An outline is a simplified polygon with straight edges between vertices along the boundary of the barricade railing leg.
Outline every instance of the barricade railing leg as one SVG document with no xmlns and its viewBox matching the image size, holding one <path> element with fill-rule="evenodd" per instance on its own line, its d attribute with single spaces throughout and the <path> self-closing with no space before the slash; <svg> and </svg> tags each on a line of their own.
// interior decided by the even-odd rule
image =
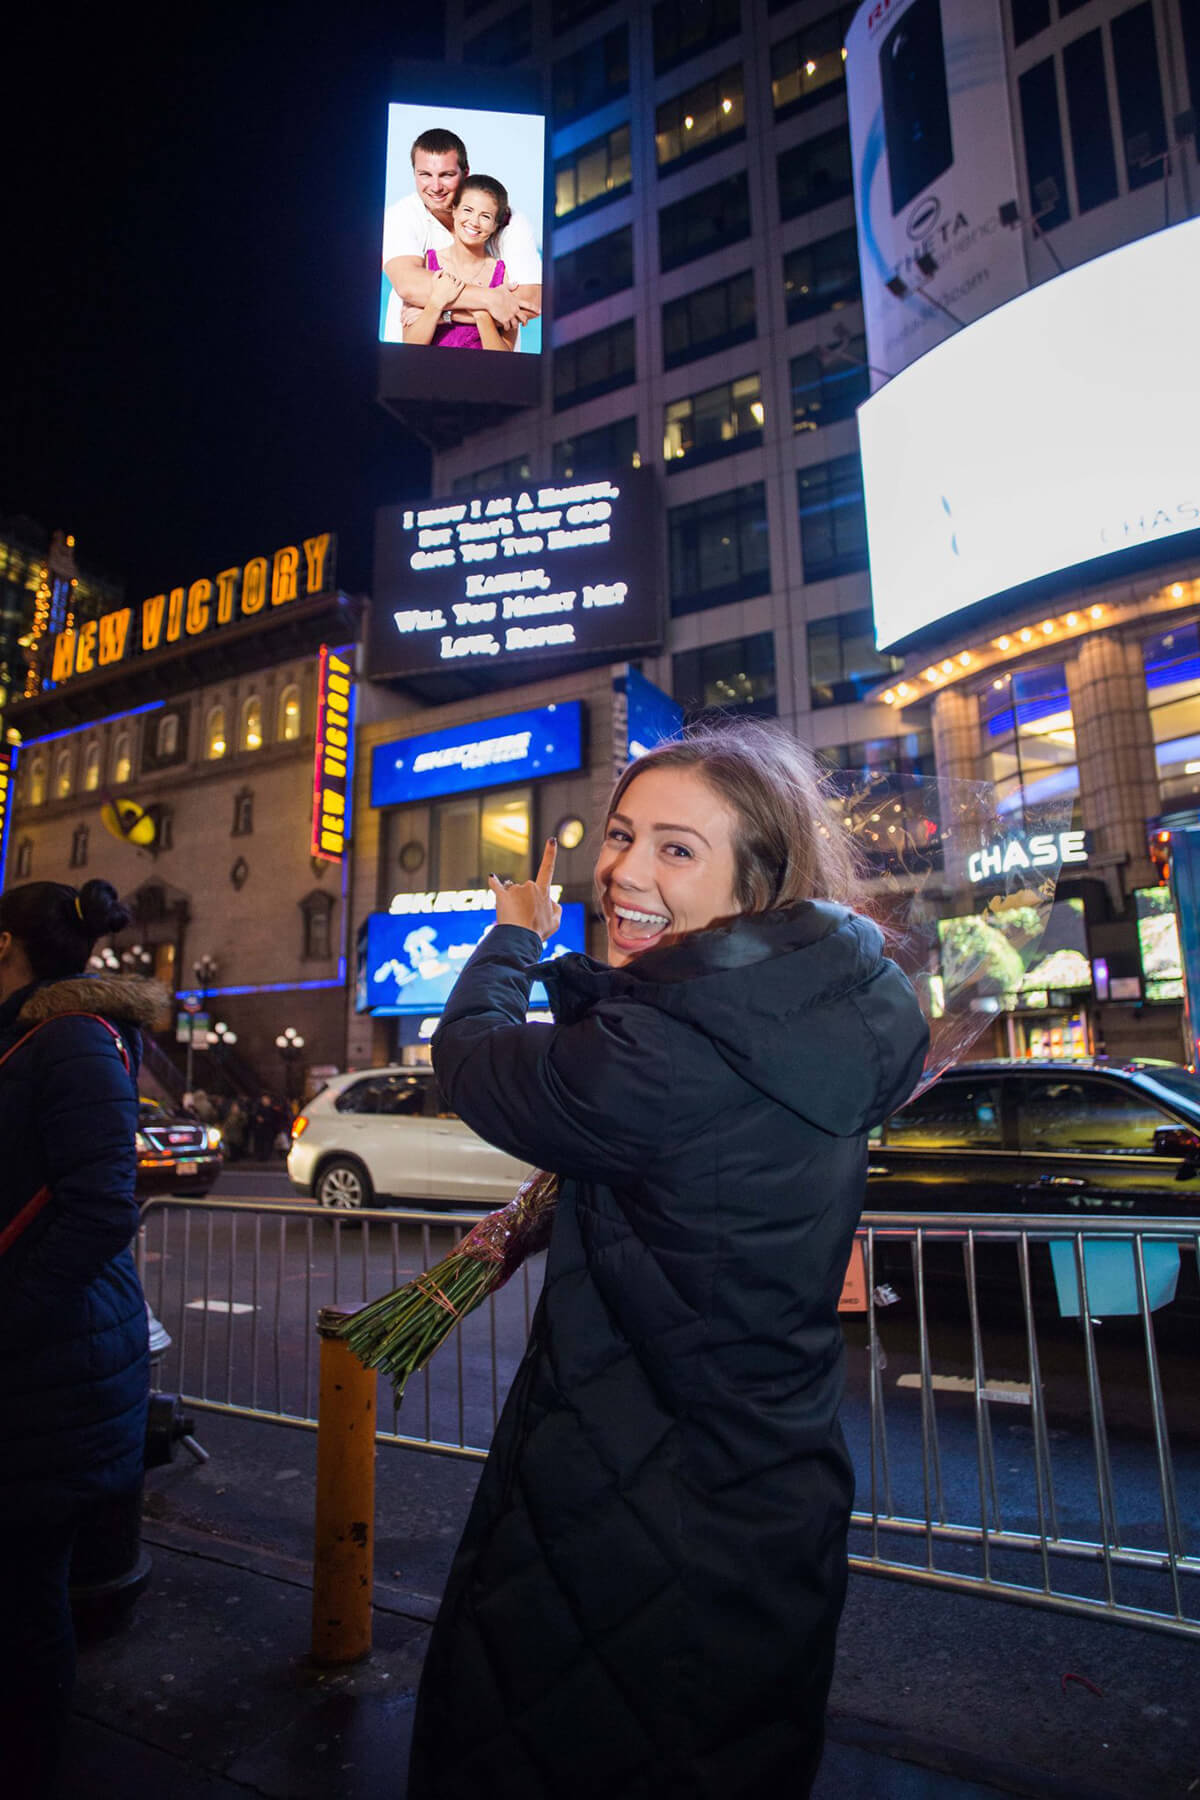
<svg viewBox="0 0 1200 1800">
<path fill-rule="evenodd" d="M 338 1666 L 360 1661 L 370 1653 L 372 1642 L 375 1453 L 377 1378 L 333 1332 L 354 1308 L 324 1307 L 317 1316 L 320 1355 L 311 1656 L 321 1666 Z"/>
</svg>

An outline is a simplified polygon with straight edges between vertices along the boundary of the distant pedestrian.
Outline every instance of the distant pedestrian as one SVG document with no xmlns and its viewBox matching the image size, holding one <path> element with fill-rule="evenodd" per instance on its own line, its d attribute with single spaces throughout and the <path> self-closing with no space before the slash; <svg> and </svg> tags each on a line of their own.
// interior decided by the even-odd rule
<svg viewBox="0 0 1200 1800">
<path fill-rule="evenodd" d="M 232 1101 L 226 1114 L 223 1126 L 223 1144 L 225 1152 L 230 1161 L 238 1161 L 244 1154 L 246 1145 L 247 1127 L 246 1111 L 240 1099 L 236 1096 Z"/>
<path fill-rule="evenodd" d="M 108 882 L 90 880 L 80 890 L 47 881 L 10 888 L 0 896 L 0 1158 L 0 1471 L 0 1791 L 6 1800 L 40 1800 L 49 1793 L 70 1708 L 76 1658 L 67 1586 L 73 1542 L 98 1505 L 137 1490 L 142 1476 L 149 1378 L 146 1305 L 129 1246 L 139 1221 L 135 1189 L 139 1033 L 165 1006 L 164 990 L 140 977 L 83 974 L 97 938 L 123 928 L 131 917 Z"/>
<path fill-rule="evenodd" d="M 276 1136 L 280 1127 L 280 1114 L 276 1103 L 269 1093 L 265 1092 L 260 1095 L 254 1110 L 252 1121 L 252 1138 L 254 1159 L 260 1162 L 268 1162 L 272 1159 Z"/>
<path fill-rule="evenodd" d="M 214 1123 L 217 1116 L 215 1107 L 211 1098 L 204 1089 L 196 1090 L 193 1096 L 193 1114 L 198 1121 L 207 1124 Z"/>
</svg>

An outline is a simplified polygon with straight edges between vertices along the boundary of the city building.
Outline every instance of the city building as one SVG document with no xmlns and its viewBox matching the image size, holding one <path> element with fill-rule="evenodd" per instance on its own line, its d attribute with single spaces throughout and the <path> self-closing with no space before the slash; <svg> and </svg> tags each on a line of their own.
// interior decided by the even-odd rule
<svg viewBox="0 0 1200 1800">
<path fill-rule="evenodd" d="M 179 998 L 173 1073 L 159 1046 L 149 1046 L 147 1077 L 177 1094 L 188 1071 L 196 1085 L 222 1092 L 299 1092 L 303 1082 L 344 1064 L 344 989 L 349 959 L 345 800 L 352 762 L 354 660 L 361 608 L 336 588 L 335 539 L 323 532 L 142 600 L 47 634 L 36 669 L 36 691 L 9 706 L 9 733 L 19 737 L 4 881 L 110 879 L 134 912 L 134 924 L 101 954 L 163 981 Z"/>
<path fill-rule="evenodd" d="M 693 717 L 709 710 L 776 717 L 849 779 L 902 784 L 912 776 L 994 783 L 998 801 L 1055 795 L 1073 837 L 1059 890 L 1083 921 L 1075 965 L 1087 967 L 1086 986 L 1032 990 L 998 1012 L 986 1047 L 1002 1053 L 1181 1053 L 1179 979 L 1164 963 L 1144 969 L 1138 917 L 1161 906 L 1162 878 L 1149 853 L 1161 823 L 1200 814 L 1200 558 L 1194 537 L 1161 544 L 1136 572 L 1089 568 L 1051 601 L 1031 583 L 986 616 L 963 612 L 920 638 L 877 647 L 856 409 L 902 371 L 869 353 L 846 86 L 847 40 L 857 9 L 820 0 L 466 1 L 449 8 L 447 40 L 463 63 L 542 68 L 548 102 L 554 213 L 546 269 L 542 401 L 435 453 L 433 494 L 468 495 L 652 469 L 658 514 L 647 550 L 665 606 L 665 637 L 639 668 Z M 971 0 L 996 37 L 1006 154 L 970 234 L 1009 244 L 1020 276 L 995 299 L 1051 282 L 1106 253 L 1195 216 L 1200 198 L 1195 112 L 1200 102 L 1200 16 L 1178 0 Z M 929 212 L 908 214 L 912 254 L 885 273 L 898 320 L 954 252 L 955 217 L 932 229 Z M 986 287 L 940 311 L 938 338 L 970 333 L 993 304 Z M 902 1 L 869 9 L 871 29 L 905 13 Z M 1195 503 L 1182 469 L 1177 502 Z"/>
</svg>

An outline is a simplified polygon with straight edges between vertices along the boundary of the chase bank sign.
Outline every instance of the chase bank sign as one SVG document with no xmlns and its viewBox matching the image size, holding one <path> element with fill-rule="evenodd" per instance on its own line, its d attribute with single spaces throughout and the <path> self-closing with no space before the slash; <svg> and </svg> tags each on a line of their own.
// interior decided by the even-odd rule
<svg viewBox="0 0 1200 1800">
<path fill-rule="evenodd" d="M 1087 833 L 1082 830 L 1068 830 L 1063 832 L 1013 836 L 971 853 L 967 860 L 968 879 L 976 884 L 1028 869 L 1046 869 L 1087 862 Z"/>
</svg>

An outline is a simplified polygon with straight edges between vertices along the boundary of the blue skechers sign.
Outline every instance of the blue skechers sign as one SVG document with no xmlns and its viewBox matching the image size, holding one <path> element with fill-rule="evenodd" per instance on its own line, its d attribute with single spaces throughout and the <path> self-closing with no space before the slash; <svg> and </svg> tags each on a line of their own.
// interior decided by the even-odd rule
<svg viewBox="0 0 1200 1800">
<path fill-rule="evenodd" d="M 372 764 L 371 801 L 374 807 L 395 806 L 466 791 L 474 791 L 576 770 L 583 764 L 583 710 L 581 701 L 570 701 L 410 737 L 375 747 Z"/>
</svg>

